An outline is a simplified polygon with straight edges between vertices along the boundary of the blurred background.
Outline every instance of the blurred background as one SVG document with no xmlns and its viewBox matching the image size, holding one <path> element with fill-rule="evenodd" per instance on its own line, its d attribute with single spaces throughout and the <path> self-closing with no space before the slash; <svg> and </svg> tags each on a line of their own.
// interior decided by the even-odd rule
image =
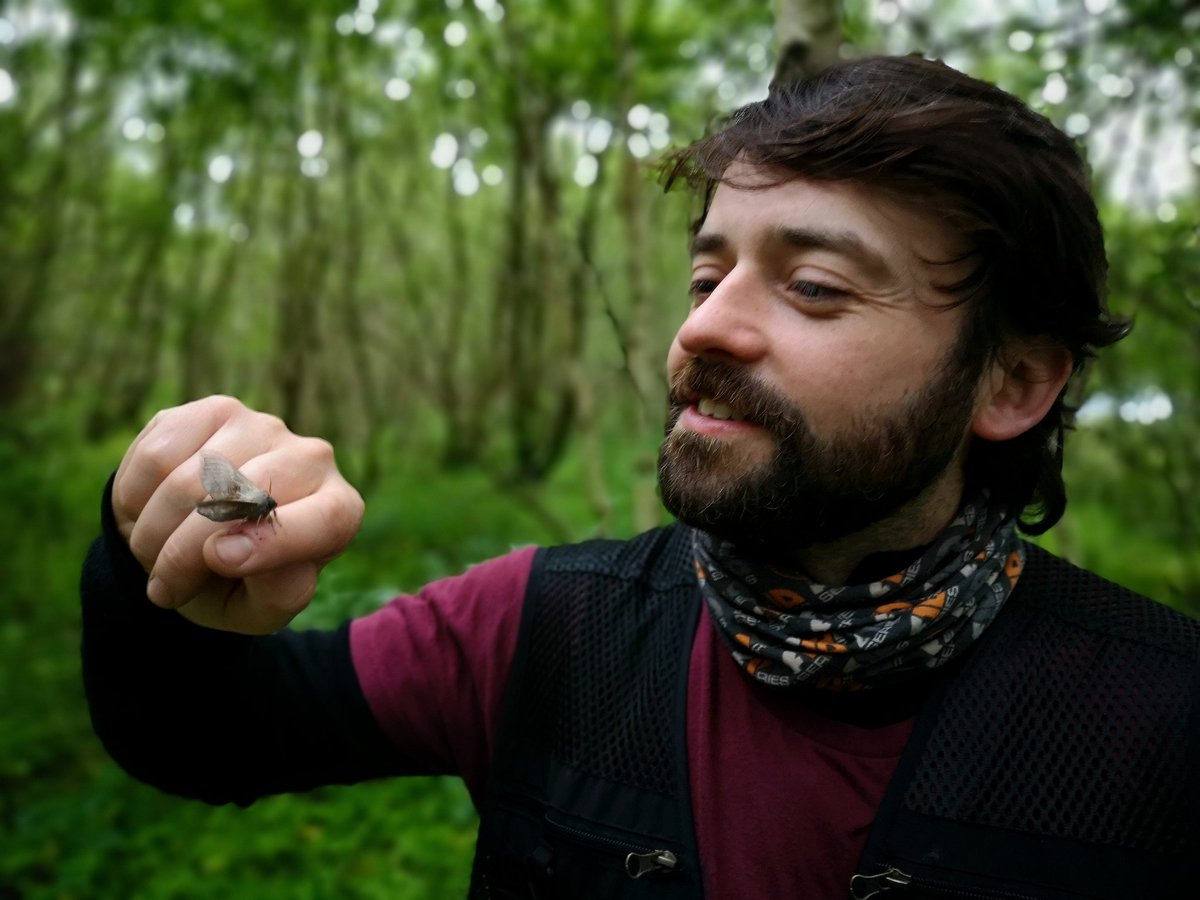
<svg viewBox="0 0 1200 900">
<path fill-rule="evenodd" d="M 653 470 L 664 410 L 664 351 L 688 304 L 687 227 L 696 205 L 657 186 L 653 162 L 665 150 L 697 138 L 724 112 L 764 95 L 775 68 L 873 52 L 923 52 L 1023 96 L 1087 148 L 1109 241 L 1112 309 L 1136 318 L 1135 334 L 1100 360 L 1078 394 L 1079 426 L 1067 441 L 1069 513 L 1041 543 L 1079 563 L 1190 613 L 1200 613 L 1200 249 L 1197 232 L 1200 155 L 1200 6 L 1193 0 L 848 0 L 844 3 L 746 0 L 33 0 L 0 3 L 0 869 L 0 898 L 333 897 L 443 898 L 464 895 L 474 835 L 474 810 L 455 780 L 398 781 L 270 799 L 243 811 L 178 801 L 127 779 L 91 734 L 78 678 L 78 567 L 97 528 L 101 488 L 127 445 L 155 409 L 224 391 L 335 443 L 343 469 L 368 500 L 365 527 L 348 554 L 331 565 L 299 627 L 322 627 L 519 544 L 632 533 L 662 521 Z"/>
</svg>

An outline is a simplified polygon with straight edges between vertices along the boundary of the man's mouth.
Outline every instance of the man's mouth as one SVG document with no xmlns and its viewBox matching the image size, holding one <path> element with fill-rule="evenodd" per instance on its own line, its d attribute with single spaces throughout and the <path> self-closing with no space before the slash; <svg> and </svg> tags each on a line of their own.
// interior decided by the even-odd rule
<svg viewBox="0 0 1200 900">
<path fill-rule="evenodd" d="M 739 421 L 744 420 L 744 416 L 736 412 L 726 403 L 706 397 L 700 397 L 694 402 L 698 411 L 703 416 L 720 420 L 732 420 Z"/>
</svg>

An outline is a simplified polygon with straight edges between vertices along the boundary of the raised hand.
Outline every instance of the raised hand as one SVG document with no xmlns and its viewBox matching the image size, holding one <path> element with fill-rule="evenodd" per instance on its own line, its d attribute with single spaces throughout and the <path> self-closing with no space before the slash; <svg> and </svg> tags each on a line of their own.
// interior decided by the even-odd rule
<svg viewBox="0 0 1200 900">
<path fill-rule="evenodd" d="M 285 626 L 312 599 L 319 570 L 345 548 L 360 527 L 364 506 L 359 493 L 339 474 L 329 442 L 292 433 L 279 418 L 254 411 L 232 397 L 214 396 L 159 412 L 135 439 L 121 463 L 114 482 L 112 504 L 118 528 L 136 558 L 151 575 L 147 595 L 157 605 L 174 609 L 200 625 L 245 633 L 267 633 Z M 203 453 L 217 453 L 278 502 L 278 528 L 265 518 L 215 523 L 197 513 L 195 507 L 209 495 L 201 480 Z"/>
</svg>

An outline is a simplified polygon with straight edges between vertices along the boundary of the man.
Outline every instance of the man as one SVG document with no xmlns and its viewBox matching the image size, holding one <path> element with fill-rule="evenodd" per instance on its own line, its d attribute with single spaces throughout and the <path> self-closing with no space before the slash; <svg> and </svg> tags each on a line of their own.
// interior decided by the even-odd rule
<svg viewBox="0 0 1200 900">
<path fill-rule="evenodd" d="M 105 531 L 84 568 L 85 676 L 97 731 L 128 771 L 167 790 L 216 802 L 247 803 L 264 794 L 396 774 L 451 772 L 464 777 L 483 816 L 471 892 L 480 897 L 1182 896 L 1187 854 L 1195 848 L 1198 624 L 1021 542 L 1015 528 L 1041 533 L 1062 515 L 1063 392 L 1073 371 L 1128 329 L 1105 310 L 1103 241 L 1083 167 L 1069 139 L 1009 95 L 934 62 L 879 57 L 846 64 L 737 112 L 720 132 L 667 160 L 666 177 L 695 183 L 706 200 L 693 240 L 692 307 L 668 353 L 672 405 L 659 465 L 663 501 L 682 523 L 623 541 L 516 552 L 427 587 L 333 633 L 280 631 L 313 594 L 318 569 L 351 539 L 362 515 L 361 499 L 337 472 L 330 448 L 223 397 L 160 413 L 134 441 L 105 496 Z M 260 483 L 271 476 L 286 528 L 257 523 L 225 530 L 196 515 L 201 451 L 222 453 Z"/>
</svg>

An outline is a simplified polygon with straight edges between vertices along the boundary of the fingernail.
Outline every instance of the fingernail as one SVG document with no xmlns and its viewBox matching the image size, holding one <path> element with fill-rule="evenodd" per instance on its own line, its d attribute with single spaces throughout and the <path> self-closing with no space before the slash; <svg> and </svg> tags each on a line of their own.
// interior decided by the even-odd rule
<svg viewBox="0 0 1200 900">
<path fill-rule="evenodd" d="M 215 553 L 222 562 L 231 567 L 238 566 L 246 562 L 249 558 L 254 548 L 253 540 L 244 535 L 231 535 L 220 539 L 216 542 Z"/>
<path fill-rule="evenodd" d="M 174 600 L 170 592 L 167 588 L 163 581 L 156 577 L 152 577 L 148 583 L 147 588 L 147 596 L 155 605 L 165 608 L 172 608 L 174 605 Z"/>
</svg>

